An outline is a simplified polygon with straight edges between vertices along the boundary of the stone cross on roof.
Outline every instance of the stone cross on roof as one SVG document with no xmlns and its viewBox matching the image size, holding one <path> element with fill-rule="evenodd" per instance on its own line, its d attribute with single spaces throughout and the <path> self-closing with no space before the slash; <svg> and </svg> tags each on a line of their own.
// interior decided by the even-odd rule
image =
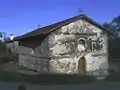
<svg viewBox="0 0 120 90">
<path fill-rule="evenodd" d="M 84 12 L 80 7 L 78 10 L 79 15 L 80 14 L 84 14 Z"/>
</svg>

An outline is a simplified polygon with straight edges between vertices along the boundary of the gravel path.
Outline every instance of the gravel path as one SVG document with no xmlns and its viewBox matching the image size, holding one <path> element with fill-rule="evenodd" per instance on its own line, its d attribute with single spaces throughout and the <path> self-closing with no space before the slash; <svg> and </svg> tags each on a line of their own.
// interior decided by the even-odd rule
<svg viewBox="0 0 120 90">
<path fill-rule="evenodd" d="M 76 85 L 78 84 L 66 85 L 53 85 L 45 86 L 47 85 L 43 86 L 45 85 L 40 85 L 36 84 L 35 86 L 35 84 L 21 83 L 16 83 L 12 82 L 10 83 L 0 82 L 0 90 L 18 90 L 18 86 L 20 85 L 24 85 L 26 88 L 26 90 L 120 90 L 120 83 L 112 82 L 102 81 L 98 81 L 90 84 L 80 84 Z"/>
</svg>

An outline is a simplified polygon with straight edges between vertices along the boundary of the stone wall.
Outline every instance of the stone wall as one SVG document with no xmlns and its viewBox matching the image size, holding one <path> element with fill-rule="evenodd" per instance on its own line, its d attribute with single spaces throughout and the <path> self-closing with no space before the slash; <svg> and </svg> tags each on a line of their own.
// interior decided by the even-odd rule
<svg viewBox="0 0 120 90">
<path fill-rule="evenodd" d="M 12 42 L 6 43 L 6 47 L 10 49 L 16 49 L 17 45 L 18 47 L 19 42 L 17 41 Z"/>
<path fill-rule="evenodd" d="M 78 73 L 78 62 L 81 57 L 85 57 L 86 61 L 86 71 L 89 72 L 99 71 L 103 71 L 102 75 L 103 74 L 106 74 L 108 67 L 108 61 L 107 56 L 108 58 L 107 51 L 107 39 L 106 34 L 103 34 L 103 31 L 95 26 L 93 25 L 92 25 L 86 21 L 82 20 L 79 20 L 64 26 L 60 28 L 60 29 L 53 32 L 45 38 L 43 42 L 42 42 L 36 47 L 34 49 L 22 46 L 21 47 L 23 51 L 22 50 L 21 52 L 30 54 L 31 55 L 36 55 L 40 57 L 38 58 L 32 56 L 22 55 L 20 55 L 20 57 L 19 62 L 23 65 L 30 68 L 30 69 L 34 69 L 41 72 L 42 71 L 48 71 L 56 73 L 70 73 L 68 74 Z M 29 49 L 25 51 L 24 50 L 27 48 Z M 32 41 L 31 44 L 34 44 Z M 23 47 L 26 48 L 23 50 L 23 48 Z M 34 42 L 36 42 L 35 40 Z"/>
<path fill-rule="evenodd" d="M 108 58 L 107 51 L 107 38 L 105 33 L 104 35 L 102 30 L 98 28 L 93 25 L 92 25 L 86 21 L 82 20 L 79 20 L 64 26 L 58 30 L 57 30 L 53 32 L 49 35 L 49 42 L 50 54 L 54 57 L 62 57 L 60 58 L 51 59 L 51 63 L 50 61 L 52 68 L 52 72 L 69 73 L 78 73 L 77 69 L 78 65 L 78 60 L 82 57 L 84 56 L 86 60 L 86 71 L 89 72 L 102 70 L 100 71 L 107 71 L 108 67 L 108 61 L 107 56 Z M 94 44 L 96 45 L 93 45 Z"/>
<path fill-rule="evenodd" d="M 25 42 L 20 42 L 20 45 L 17 49 L 17 53 L 19 53 L 19 61 L 20 65 L 21 65 L 28 68 L 32 70 L 34 70 L 38 72 L 48 72 L 49 70 L 49 66 L 50 68 L 49 63 L 49 59 L 48 57 L 49 53 L 49 49 L 47 44 L 48 40 L 47 36 L 44 40 L 44 42 L 41 42 L 41 40 L 37 41 L 38 40 L 34 40 L 35 42 L 39 42 L 39 44 L 36 48 L 34 44 L 35 44 L 35 43 L 31 41 L 32 42 L 27 42 L 23 41 Z"/>
<path fill-rule="evenodd" d="M 43 72 L 49 72 L 49 65 L 48 67 L 49 63 L 49 61 L 48 63 L 49 59 L 43 58 L 35 57 L 31 55 L 28 55 L 24 54 L 26 55 L 20 54 L 19 57 L 19 63 L 23 66 L 35 71 L 42 73 Z"/>
</svg>

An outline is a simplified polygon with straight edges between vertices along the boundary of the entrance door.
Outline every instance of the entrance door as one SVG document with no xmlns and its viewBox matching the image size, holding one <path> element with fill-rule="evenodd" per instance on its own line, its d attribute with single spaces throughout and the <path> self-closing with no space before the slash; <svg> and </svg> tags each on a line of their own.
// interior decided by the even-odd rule
<svg viewBox="0 0 120 90">
<path fill-rule="evenodd" d="M 83 57 L 79 59 L 78 64 L 78 73 L 81 75 L 85 75 L 86 68 L 84 67 L 86 67 L 85 64 L 85 58 Z"/>
</svg>

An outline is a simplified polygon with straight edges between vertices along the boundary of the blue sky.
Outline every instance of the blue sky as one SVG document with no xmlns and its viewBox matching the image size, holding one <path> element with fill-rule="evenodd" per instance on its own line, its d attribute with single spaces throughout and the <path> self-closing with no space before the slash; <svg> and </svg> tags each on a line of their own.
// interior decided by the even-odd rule
<svg viewBox="0 0 120 90">
<path fill-rule="evenodd" d="M 108 22 L 112 20 L 112 18 L 116 17 L 116 16 L 120 15 L 120 0 L 0 0 L 0 31 L 4 31 L 8 34 L 13 33 L 16 37 L 16 35 L 20 35 L 30 31 L 36 29 L 38 25 L 43 26 L 51 24 L 64 19 L 74 16 L 78 14 L 78 9 L 81 8 L 84 12 L 87 15 L 96 21 L 100 23 Z"/>
</svg>

